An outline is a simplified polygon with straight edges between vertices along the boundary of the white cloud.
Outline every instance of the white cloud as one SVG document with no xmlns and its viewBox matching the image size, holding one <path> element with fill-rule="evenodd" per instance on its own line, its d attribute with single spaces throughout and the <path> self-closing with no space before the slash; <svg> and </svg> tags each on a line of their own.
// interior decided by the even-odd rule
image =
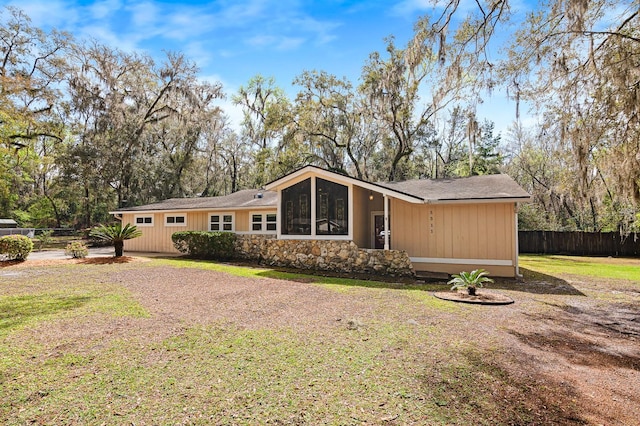
<svg viewBox="0 0 640 426">
<path fill-rule="evenodd" d="M 16 7 L 24 11 L 31 19 L 34 26 L 41 28 L 49 26 L 58 28 L 62 27 L 67 23 L 72 23 L 78 21 L 78 14 L 72 4 L 65 1 L 58 0 L 46 1 L 26 1 L 13 1 L 7 4 Z"/>
<path fill-rule="evenodd" d="M 106 19 L 122 7 L 122 3 L 118 0 L 103 0 L 105 1 L 100 1 L 88 6 L 88 9 L 93 19 L 103 20 Z"/>
<path fill-rule="evenodd" d="M 301 37 L 276 36 L 272 35 L 257 35 L 250 38 L 245 42 L 251 46 L 261 48 L 272 48 L 278 50 L 292 50 L 297 48 L 305 42 L 305 39 Z"/>
<path fill-rule="evenodd" d="M 83 39 L 91 39 L 96 40 L 110 47 L 119 49 L 123 51 L 130 52 L 138 50 L 137 44 L 138 40 L 125 34 L 117 34 L 112 30 L 106 26 L 94 25 L 87 25 L 76 31 L 76 35 Z"/>
<path fill-rule="evenodd" d="M 432 9 L 434 5 L 432 0 L 403 0 L 396 4 L 392 8 L 392 12 L 397 15 L 404 16 L 412 15 L 417 12 L 424 11 Z"/>
<path fill-rule="evenodd" d="M 185 45 L 182 50 L 185 54 L 188 59 L 195 62 L 200 68 L 207 67 L 212 61 L 215 55 L 212 51 L 208 48 L 200 41 L 193 41 Z"/>
<path fill-rule="evenodd" d="M 126 2 L 122 0 L 101 0 L 84 5 L 72 0 L 54 0 L 45 2 L 41 0 L 22 0 L 19 5 L 32 19 L 35 25 L 45 29 L 54 27 L 68 31 L 80 37 L 90 38 L 126 50 L 133 50 L 143 45 L 158 44 L 164 39 L 170 43 L 184 43 L 200 57 L 207 58 L 204 46 L 214 44 L 218 41 L 233 44 L 241 43 L 256 48 L 282 51 L 299 49 L 303 45 L 310 42 L 318 45 L 330 43 L 336 39 L 335 31 L 340 25 L 337 21 L 317 19 L 310 14 L 298 0 L 225 0 L 199 5 L 167 3 L 161 3 L 154 0 L 145 0 L 141 2 Z M 202 43 L 200 47 L 193 43 L 193 38 Z M 230 34 L 238 34 L 232 39 L 228 38 Z M 224 47 L 229 52 L 234 48 Z"/>
<path fill-rule="evenodd" d="M 297 48 L 302 45 L 305 41 L 305 39 L 301 37 L 281 37 L 275 47 L 278 50 L 293 50 Z"/>
<path fill-rule="evenodd" d="M 144 2 L 142 3 L 136 3 L 126 8 L 132 12 L 131 21 L 134 26 L 139 29 L 146 29 L 151 28 L 157 25 L 159 21 L 158 8 L 153 2 Z"/>
</svg>

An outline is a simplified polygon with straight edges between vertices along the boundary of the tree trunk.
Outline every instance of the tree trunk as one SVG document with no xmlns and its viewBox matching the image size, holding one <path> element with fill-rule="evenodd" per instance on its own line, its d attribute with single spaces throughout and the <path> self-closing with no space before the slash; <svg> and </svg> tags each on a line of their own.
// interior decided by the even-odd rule
<svg viewBox="0 0 640 426">
<path fill-rule="evenodd" d="M 467 288 L 469 296 L 475 296 L 476 294 L 476 287 L 474 286 L 468 286 Z"/>
<path fill-rule="evenodd" d="M 115 257 L 122 257 L 123 255 L 124 241 L 115 241 L 114 243 L 115 253 Z"/>
</svg>

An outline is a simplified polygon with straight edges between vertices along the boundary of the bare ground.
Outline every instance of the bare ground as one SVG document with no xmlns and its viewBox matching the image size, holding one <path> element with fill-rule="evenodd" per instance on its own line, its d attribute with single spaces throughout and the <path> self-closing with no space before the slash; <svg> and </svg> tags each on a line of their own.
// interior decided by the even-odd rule
<svg viewBox="0 0 640 426">
<path fill-rule="evenodd" d="M 149 266 L 110 272 L 104 279 L 125 286 L 151 314 L 151 319 L 105 318 L 89 324 L 60 321 L 34 331 L 31 337 L 56 348 L 55 341 L 77 341 L 77 350 L 90 351 L 103 345 L 105 336 L 134 336 L 141 339 L 160 340 L 198 324 L 229 324 L 241 329 L 276 328 L 291 329 L 301 334 L 319 334 L 331 339 L 331 329 L 364 326 L 369 322 L 404 323 L 408 321 L 421 326 L 438 327 L 455 340 L 467 342 L 495 354 L 496 358 L 471 361 L 494 365 L 507 373 L 514 386 L 498 386 L 491 390 L 493 398 L 503 399 L 505 408 L 514 404 L 523 404 L 534 412 L 535 424 L 639 425 L 640 419 L 640 293 L 638 284 L 618 280 L 614 282 L 568 278 L 564 280 L 538 276 L 519 282 L 504 280 L 491 287 L 514 299 L 516 303 L 505 306 L 465 306 L 463 313 L 428 313 L 405 292 L 361 288 L 345 293 L 307 282 L 244 278 L 211 271 L 165 266 Z M 11 266 L 6 263 L 0 273 L 18 272 L 26 268 L 35 274 L 50 261 L 33 261 Z M 442 378 L 434 374 L 423 379 L 425 387 L 442 385 Z M 517 419 L 496 413 L 496 421 L 505 424 L 521 424 Z M 91 264 L 110 263 L 115 260 L 97 258 L 74 262 Z M 124 257 L 117 262 L 134 263 L 142 260 Z M 393 418 L 381 422 L 389 425 Z"/>
</svg>

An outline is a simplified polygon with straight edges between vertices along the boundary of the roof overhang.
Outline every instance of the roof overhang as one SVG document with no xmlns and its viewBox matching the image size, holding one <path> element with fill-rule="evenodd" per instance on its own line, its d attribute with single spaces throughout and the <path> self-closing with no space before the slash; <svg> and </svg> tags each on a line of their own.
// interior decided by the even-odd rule
<svg viewBox="0 0 640 426">
<path fill-rule="evenodd" d="M 309 173 L 331 181 L 348 185 L 354 185 L 370 191 L 374 191 L 378 193 L 412 203 L 421 204 L 425 202 L 423 198 L 397 191 L 383 186 L 322 169 L 316 166 L 308 165 L 296 171 L 284 176 L 265 185 L 266 190 L 275 191 L 287 187 L 289 182 L 297 182 L 302 177 Z"/>
<path fill-rule="evenodd" d="M 121 214 L 141 214 L 164 213 L 173 213 L 196 212 L 208 212 L 225 211 L 223 212 L 232 211 L 245 210 L 249 211 L 254 210 L 274 210 L 278 207 L 274 204 L 269 206 L 251 206 L 233 207 L 229 206 L 225 207 L 198 208 L 164 209 L 132 210 L 120 210 L 107 212 L 112 215 Z"/>
<path fill-rule="evenodd" d="M 429 199 L 424 202 L 430 204 L 468 204 L 491 203 L 515 203 L 532 202 L 532 197 L 528 197 L 515 197 L 493 198 L 480 198 L 458 199 Z"/>
</svg>

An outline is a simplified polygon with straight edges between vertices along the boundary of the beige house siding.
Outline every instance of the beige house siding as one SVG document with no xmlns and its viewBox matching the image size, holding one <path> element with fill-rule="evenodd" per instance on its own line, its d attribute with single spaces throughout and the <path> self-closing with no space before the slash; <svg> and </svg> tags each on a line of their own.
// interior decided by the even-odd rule
<svg viewBox="0 0 640 426">
<path fill-rule="evenodd" d="M 125 250 L 141 252 L 151 252 L 174 253 L 178 252 L 173 246 L 171 235 L 176 232 L 183 231 L 207 231 L 209 228 L 209 218 L 211 214 L 221 214 L 232 213 L 234 217 L 235 232 L 242 233 L 250 232 L 250 212 L 272 213 L 276 214 L 276 209 L 270 208 L 268 209 L 236 210 L 202 211 L 196 211 L 140 213 L 123 213 L 122 220 L 123 225 L 128 223 L 135 224 L 135 216 L 153 216 L 153 226 L 142 226 L 138 225 L 138 229 L 142 232 L 142 236 L 137 238 L 125 241 Z M 182 226 L 173 226 L 165 225 L 165 216 L 171 216 L 180 215 L 186 215 L 186 225 Z"/>
<path fill-rule="evenodd" d="M 514 276 L 516 263 L 515 216 L 514 203 L 455 204 L 440 204 L 426 205 L 412 204 L 393 199 L 391 221 L 392 249 L 408 251 L 416 270 L 426 270 L 440 272 L 455 273 L 480 267 L 487 269 L 493 276 Z"/>
<path fill-rule="evenodd" d="M 360 187 L 354 186 L 353 189 L 353 204 L 351 207 L 353 210 L 353 241 L 359 248 L 370 248 L 370 224 L 371 218 L 369 204 L 369 192 Z"/>
<path fill-rule="evenodd" d="M 172 199 L 160 204 L 166 210 L 158 211 L 151 205 L 142 207 L 151 211 L 122 213 L 122 223 L 136 223 L 135 216 L 153 216 L 153 226 L 139 225 L 143 237 L 125 241 L 125 250 L 176 253 L 170 237 L 175 231 L 209 230 L 210 214 L 234 214 L 234 231 L 241 234 L 252 234 L 251 215 L 258 212 L 277 214 L 276 199 L 281 200 L 281 190 L 311 178 L 311 191 L 316 188 L 316 177 L 349 187 L 349 235 L 319 235 L 301 236 L 276 234 L 282 240 L 329 240 L 352 241 L 358 248 L 374 248 L 373 215 L 383 215 L 385 209 L 384 196 L 388 198 L 389 210 L 390 249 L 407 252 L 416 270 L 453 273 L 480 268 L 487 269 L 493 276 L 515 276 L 517 263 L 516 202 L 528 200 L 527 194 L 512 180 L 500 176 L 484 178 L 474 177 L 464 181 L 448 181 L 442 184 L 428 181 L 407 181 L 384 185 L 365 182 L 309 166 L 266 185 L 268 199 L 260 203 L 254 194 L 239 192 L 236 197 L 217 199 L 215 203 L 182 205 L 179 200 Z M 186 215 L 184 226 L 165 225 L 166 215 Z M 315 217 L 315 196 L 311 195 L 311 218 Z M 278 215 L 277 228 L 281 227 L 281 217 Z M 223 208 L 224 205 L 243 206 L 234 208 Z M 507 199 L 502 197 L 505 193 L 514 195 Z M 212 206 L 206 211 L 204 205 Z M 458 201 L 449 201 L 451 197 Z"/>
</svg>

